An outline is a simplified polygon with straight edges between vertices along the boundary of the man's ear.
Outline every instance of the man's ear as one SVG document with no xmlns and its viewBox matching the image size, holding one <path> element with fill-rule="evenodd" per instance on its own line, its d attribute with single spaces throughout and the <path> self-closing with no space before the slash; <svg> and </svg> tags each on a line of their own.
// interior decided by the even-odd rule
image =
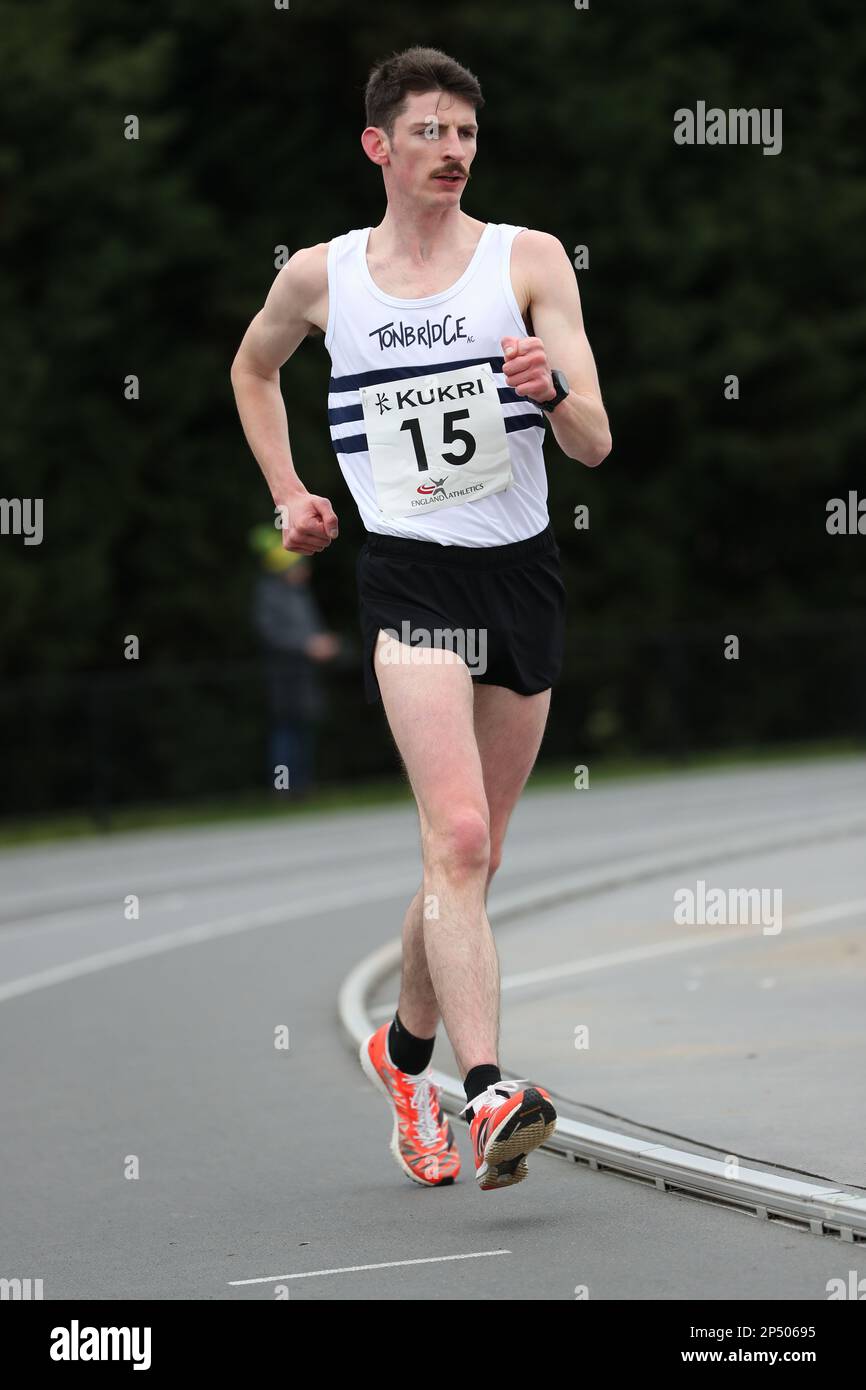
<svg viewBox="0 0 866 1390">
<path fill-rule="evenodd" d="M 362 133 L 360 138 L 363 150 L 370 160 L 381 167 L 389 162 L 390 152 L 387 138 L 382 130 L 376 127 L 367 127 Z"/>
</svg>

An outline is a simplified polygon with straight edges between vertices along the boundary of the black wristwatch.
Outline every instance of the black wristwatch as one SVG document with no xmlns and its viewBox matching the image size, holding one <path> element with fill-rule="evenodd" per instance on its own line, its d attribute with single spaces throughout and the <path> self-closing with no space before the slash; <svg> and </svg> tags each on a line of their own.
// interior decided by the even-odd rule
<svg viewBox="0 0 866 1390">
<path fill-rule="evenodd" d="M 548 400 L 537 403 L 542 410 L 549 413 L 554 409 L 568 396 L 570 389 L 564 373 L 558 369 L 553 369 L 551 374 L 556 394 Z"/>
</svg>

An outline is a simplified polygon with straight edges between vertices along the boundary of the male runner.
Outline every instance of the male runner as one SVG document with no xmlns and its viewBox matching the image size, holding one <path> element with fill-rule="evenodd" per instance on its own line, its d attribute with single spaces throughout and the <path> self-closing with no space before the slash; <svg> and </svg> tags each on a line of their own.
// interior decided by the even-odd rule
<svg viewBox="0 0 866 1390">
<path fill-rule="evenodd" d="M 382 222 L 296 252 L 277 275 L 232 364 L 232 379 L 243 429 L 284 519 L 283 545 L 306 554 L 319 553 L 339 535 L 330 500 L 309 493 L 294 470 L 278 371 L 307 335 L 321 333 L 332 362 L 328 412 L 333 448 L 367 532 L 357 563 L 367 702 L 381 699 L 418 806 L 424 878 L 404 918 L 401 986 L 396 1016 L 364 1040 L 362 1068 L 388 1099 L 394 1114 L 391 1151 L 405 1174 L 426 1187 L 454 1182 L 460 1157 L 429 1068 L 441 1016 L 463 1076 L 477 1180 L 483 1191 L 511 1185 L 526 1177 L 526 1155 L 554 1132 L 556 1114 L 544 1088 L 502 1079 L 498 1064 L 499 969 L 485 903 L 513 808 L 536 759 L 562 659 L 565 602 L 557 547 L 548 514 L 542 442 L 547 419 L 565 456 L 593 468 L 610 452 L 611 440 L 572 266 L 559 240 L 546 233 L 506 224 L 484 223 L 462 212 L 460 202 L 474 160 L 481 91 L 475 76 L 437 49 L 414 47 L 374 67 L 367 83 L 363 152 L 383 173 L 388 205 Z"/>
</svg>

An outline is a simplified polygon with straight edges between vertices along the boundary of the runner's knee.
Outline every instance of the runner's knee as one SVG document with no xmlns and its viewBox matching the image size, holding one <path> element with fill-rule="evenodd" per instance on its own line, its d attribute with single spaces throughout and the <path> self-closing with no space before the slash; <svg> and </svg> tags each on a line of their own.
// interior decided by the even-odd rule
<svg viewBox="0 0 866 1390">
<path fill-rule="evenodd" d="M 436 821 L 425 826 L 424 855 L 426 866 L 441 868 L 454 873 L 469 873 L 487 870 L 490 859 L 490 840 L 488 819 L 482 811 L 471 807 L 453 808 Z"/>
</svg>

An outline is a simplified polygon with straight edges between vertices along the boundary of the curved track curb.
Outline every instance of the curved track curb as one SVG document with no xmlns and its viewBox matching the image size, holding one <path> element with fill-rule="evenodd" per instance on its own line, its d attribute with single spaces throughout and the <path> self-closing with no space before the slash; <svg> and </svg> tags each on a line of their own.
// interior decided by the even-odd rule
<svg viewBox="0 0 866 1390">
<path fill-rule="evenodd" d="M 866 1242 L 866 1195 L 841 1187 L 750 1168 L 561 1117 L 553 1137 L 543 1148 L 594 1169 L 641 1181 L 658 1189 L 700 1198 L 766 1219 L 796 1225 L 815 1234 L 830 1234 L 847 1241 Z M 781 830 L 761 839 L 749 837 L 689 846 L 670 853 L 637 856 L 613 868 L 561 877 L 548 885 L 501 895 L 490 907 L 491 920 L 497 925 L 523 917 L 527 911 L 544 909 L 680 870 L 692 868 L 731 854 L 743 855 L 866 833 L 866 817 L 845 815 L 811 825 L 800 834 Z M 399 937 L 361 960 L 344 980 L 338 998 L 339 1022 L 355 1050 L 374 1027 L 367 1014 L 367 1000 L 380 983 L 399 968 L 402 946 Z M 455 1118 L 466 1099 L 460 1079 L 434 1070 L 433 1079 L 440 1089 L 443 1106 Z"/>
</svg>

